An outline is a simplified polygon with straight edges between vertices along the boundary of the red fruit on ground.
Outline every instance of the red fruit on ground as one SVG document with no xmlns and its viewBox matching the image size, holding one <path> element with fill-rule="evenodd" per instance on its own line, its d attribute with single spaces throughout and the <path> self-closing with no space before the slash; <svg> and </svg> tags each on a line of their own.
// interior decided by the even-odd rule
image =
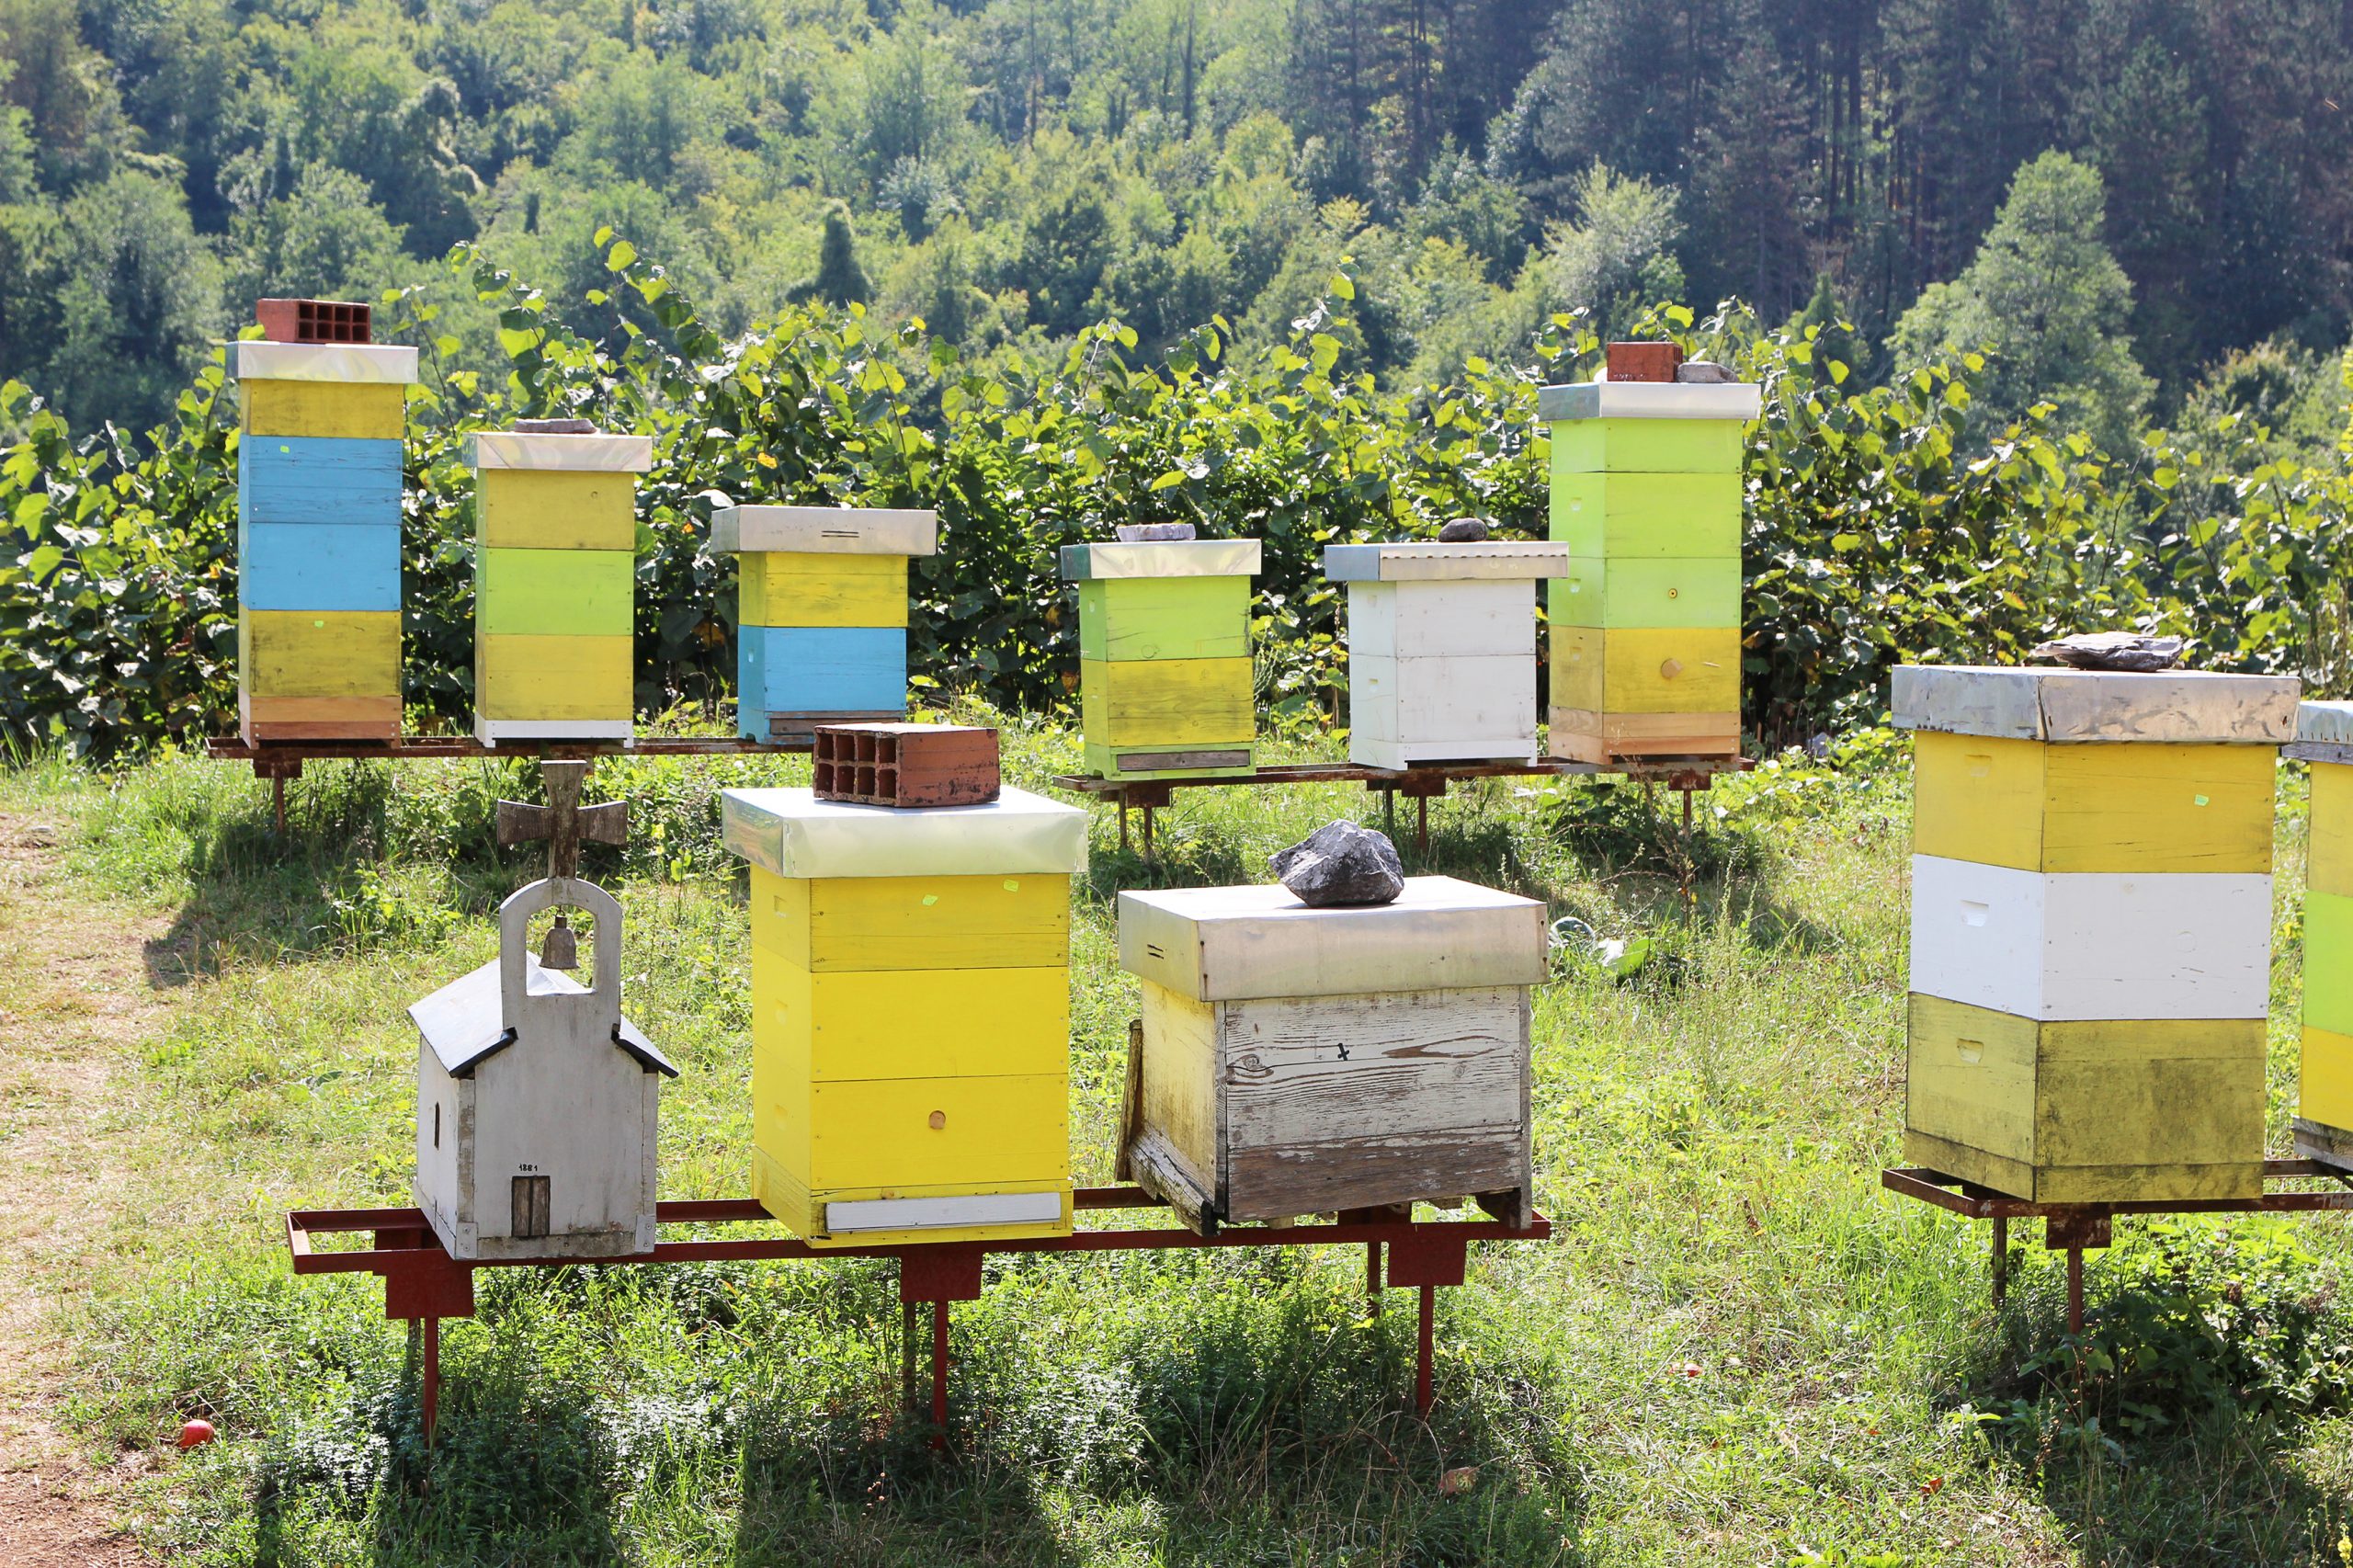
<svg viewBox="0 0 2353 1568">
<path fill-rule="evenodd" d="M 176 1445 L 183 1450 L 189 1449 L 213 1440 L 217 1434 L 213 1425 L 208 1421 L 199 1418 L 189 1420 L 181 1427 Z"/>
</svg>

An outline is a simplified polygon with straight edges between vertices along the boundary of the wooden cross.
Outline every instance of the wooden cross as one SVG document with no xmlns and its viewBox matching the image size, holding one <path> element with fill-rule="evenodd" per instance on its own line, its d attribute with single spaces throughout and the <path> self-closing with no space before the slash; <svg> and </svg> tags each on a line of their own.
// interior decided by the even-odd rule
<svg viewBox="0 0 2353 1568">
<path fill-rule="evenodd" d="M 626 803 L 618 801 L 581 808 L 578 798 L 591 764 L 586 761 L 541 761 L 540 771 L 548 803 L 543 806 L 505 800 L 497 801 L 496 830 L 499 842 L 506 846 L 542 837 L 549 841 L 549 879 L 570 880 L 577 875 L 578 849 L 582 840 L 619 846 L 626 841 L 627 825 Z"/>
</svg>

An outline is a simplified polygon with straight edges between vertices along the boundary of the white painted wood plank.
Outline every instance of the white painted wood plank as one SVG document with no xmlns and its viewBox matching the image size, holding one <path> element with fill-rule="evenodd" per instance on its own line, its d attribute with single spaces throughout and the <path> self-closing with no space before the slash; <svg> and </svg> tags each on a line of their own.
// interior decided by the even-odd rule
<svg viewBox="0 0 2353 1568">
<path fill-rule="evenodd" d="M 633 720 L 535 720 L 494 719 L 477 715 L 475 722 L 476 738 L 484 745 L 494 746 L 504 741 L 562 740 L 619 740 L 626 743 L 633 738 Z"/>
<path fill-rule="evenodd" d="M 830 1233 L 1053 1223 L 1062 1218 L 1063 1195 L 1058 1189 L 1034 1192 L 975 1195 L 938 1198 L 835 1200 L 825 1205 L 825 1227 Z"/>
<path fill-rule="evenodd" d="M 1497 582 L 1429 583 L 1352 583 L 1349 588 L 1347 629 L 1350 656 L 1403 657 L 1518 654 L 1534 665 L 1536 598 L 1532 583 Z"/>
<path fill-rule="evenodd" d="M 652 437 L 605 433 L 567 434 L 481 431 L 470 437 L 472 465 L 477 468 L 564 472 L 648 472 L 654 464 Z"/>
<path fill-rule="evenodd" d="M 389 345 L 310 344 L 244 340 L 234 345 L 231 361 L 237 379 L 250 381 L 272 380 L 363 384 L 414 384 L 419 381 L 417 348 Z"/>
<path fill-rule="evenodd" d="M 1095 543 L 1062 546 L 1058 556 L 1062 579 L 1074 581 L 1195 575 L 1254 575 L 1261 570 L 1261 544 L 1257 540 L 1198 540 Z"/>
<path fill-rule="evenodd" d="M 2271 878 L 2260 873 L 2039 873 L 1936 857 L 1913 858 L 1912 991 L 2041 1020 L 2260 1017 L 2268 1010 Z"/>
<path fill-rule="evenodd" d="M 1761 412 L 1761 390 L 1757 383 L 1615 382 L 1598 381 L 1540 387 L 1538 417 L 1547 423 L 1583 419 L 1672 418 L 1753 421 Z"/>
<path fill-rule="evenodd" d="M 904 556 L 928 556 L 938 553 L 937 513 L 931 510 L 767 506 L 740 506 L 714 510 L 710 550 L 714 554 L 770 552 L 895 554 Z"/>
<path fill-rule="evenodd" d="M 903 809 L 819 801 L 808 788 L 733 790 L 722 791 L 722 839 L 728 850 L 779 876 L 803 878 L 873 876 L 1074 874 L 1086 869 L 1087 812 L 1006 785 L 995 801 L 971 806 Z"/>
<path fill-rule="evenodd" d="M 1571 568 L 1569 546 L 1563 541 L 1502 540 L 1479 542 L 1403 541 L 1326 546 L 1323 565 L 1327 579 L 1336 582 L 1399 581 L 1533 580 L 1565 575 Z"/>
</svg>

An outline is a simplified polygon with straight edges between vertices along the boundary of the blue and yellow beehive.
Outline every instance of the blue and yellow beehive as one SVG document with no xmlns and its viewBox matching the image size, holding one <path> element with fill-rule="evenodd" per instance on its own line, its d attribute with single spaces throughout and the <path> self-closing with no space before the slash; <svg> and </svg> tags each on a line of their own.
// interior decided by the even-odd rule
<svg viewBox="0 0 2353 1568">
<path fill-rule="evenodd" d="M 2305 702 L 2300 708 L 2294 755 L 2310 763 L 2309 841 L 2303 927 L 2303 978 L 2299 1106 L 2292 1131 L 2298 1154 L 2353 1170 L 2353 702 Z"/>
<path fill-rule="evenodd" d="M 1061 575 L 1079 585 L 1080 681 L 1086 765 L 1089 773 L 1110 780 L 1173 775 L 1235 775 L 1250 772 L 1255 737 L 1255 689 L 1250 630 L 1250 578 L 1260 570 L 1260 541 L 1178 540 L 1066 545 L 1060 551 Z"/>
<path fill-rule="evenodd" d="M 1596 765 L 1650 756 L 1727 756 L 1738 754 L 1741 653 L 1742 455 L 1745 425 L 1759 414 L 1759 390 L 1755 384 L 1604 381 L 1541 389 L 1539 415 L 1551 426 L 1551 538 L 1570 544 L 1571 572 L 1550 585 L 1550 753 L 1555 756 Z"/>
<path fill-rule="evenodd" d="M 248 341 L 233 345 L 232 360 L 240 384 L 238 526 L 240 725 L 246 741 L 394 739 L 401 726 L 401 506 L 405 388 L 416 381 L 416 349 L 389 346 Z"/>
<path fill-rule="evenodd" d="M 722 507 L 713 516 L 712 552 L 738 557 L 738 732 L 745 738 L 777 744 L 807 742 L 818 723 L 892 721 L 907 711 L 908 561 L 938 552 L 937 514 L 927 510 L 769 506 Z"/>
<path fill-rule="evenodd" d="M 475 691 L 476 734 L 484 744 L 535 740 L 627 740 L 634 731 L 633 608 L 636 530 L 634 475 L 652 467 L 652 437 L 573 430 L 482 432 L 472 437 L 477 486 Z"/>
<path fill-rule="evenodd" d="M 760 1203 L 814 1246 L 1063 1234 L 1072 1223 L 1068 1141 L 1069 881 L 1085 866 L 1086 812 L 1009 788 L 986 805 L 904 809 L 820 801 L 806 788 L 726 790 L 722 801 L 725 844 L 749 864 L 754 1004 L 754 1191 Z"/>
</svg>

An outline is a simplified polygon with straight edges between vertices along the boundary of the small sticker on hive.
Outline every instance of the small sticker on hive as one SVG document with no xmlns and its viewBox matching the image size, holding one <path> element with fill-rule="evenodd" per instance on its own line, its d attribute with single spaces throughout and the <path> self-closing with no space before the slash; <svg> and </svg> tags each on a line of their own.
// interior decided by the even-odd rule
<svg viewBox="0 0 2353 1568">
<path fill-rule="evenodd" d="M 1020 882 L 1015 879 L 1006 879 L 1003 883 L 1004 890 L 1010 892 L 1018 892 Z"/>
<path fill-rule="evenodd" d="M 2202 793 L 2195 796 L 2194 801 L 2195 805 L 2201 808 L 2210 804 L 2210 797 Z"/>
<path fill-rule="evenodd" d="M 926 894 L 922 897 L 921 902 L 922 906 L 928 907 L 935 905 L 938 901 L 938 894 Z"/>
</svg>

